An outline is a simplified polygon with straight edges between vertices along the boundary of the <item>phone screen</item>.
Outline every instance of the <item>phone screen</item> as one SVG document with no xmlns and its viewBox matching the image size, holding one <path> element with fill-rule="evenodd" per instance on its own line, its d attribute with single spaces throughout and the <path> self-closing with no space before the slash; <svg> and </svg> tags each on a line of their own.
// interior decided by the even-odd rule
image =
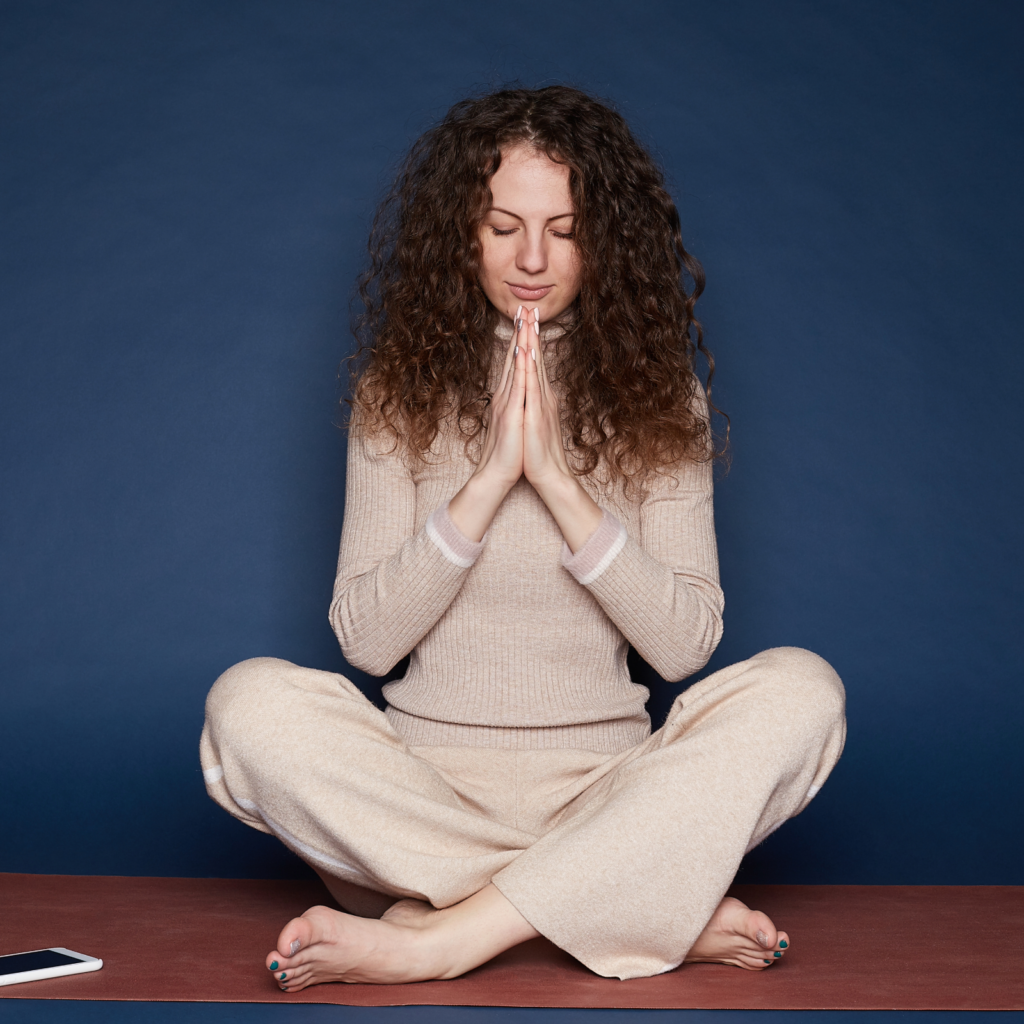
<svg viewBox="0 0 1024 1024">
<path fill-rule="evenodd" d="M 5 975 L 66 965 L 83 963 L 80 959 L 50 950 L 37 951 L 0 956 L 0 975 Z"/>
</svg>

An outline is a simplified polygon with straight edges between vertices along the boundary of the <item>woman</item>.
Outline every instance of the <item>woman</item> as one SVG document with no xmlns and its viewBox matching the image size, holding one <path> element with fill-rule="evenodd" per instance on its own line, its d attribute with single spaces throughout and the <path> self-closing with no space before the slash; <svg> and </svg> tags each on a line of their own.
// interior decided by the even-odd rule
<svg viewBox="0 0 1024 1024">
<path fill-rule="evenodd" d="M 713 444 L 693 357 L 703 345 L 693 310 L 703 272 L 682 246 L 677 213 L 654 165 L 618 115 L 575 89 L 503 91 L 456 107 L 418 142 L 375 228 L 372 268 L 363 284 L 368 338 L 353 400 L 344 527 L 331 621 L 349 663 L 380 676 L 411 653 L 405 678 L 386 686 L 387 713 L 379 712 L 345 677 L 259 658 L 229 669 L 210 692 L 201 755 L 209 793 L 236 818 L 280 838 L 319 872 L 345 912 L 317 906 L 286 925 L 265 964 L 286 992 L 327 981 L 390 983 L 457 976 L 521 941 L 543 934 L 601 975 L 633 979 L 704 959 L 762 970 L 784 955 L 789 937 L 765 916 L 724 895 L 745 852 L 810 802 L 840 755 L 844 736 L 843 685 L 822 659 L 791 647 L 773 650 L 704 678 L 678 697 L 663 728 L 651 735 L 644 688 L 630 681 L 625 661 L 629 643 L 666 679 L 680 681 L 704 666 L 721 637 L 722 608 L 711 506 Z"/>
</svg>

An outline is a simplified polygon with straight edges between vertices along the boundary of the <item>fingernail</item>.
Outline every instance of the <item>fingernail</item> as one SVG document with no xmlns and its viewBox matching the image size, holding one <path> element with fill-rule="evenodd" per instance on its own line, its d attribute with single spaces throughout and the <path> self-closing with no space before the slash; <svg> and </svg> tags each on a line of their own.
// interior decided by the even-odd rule
<svg viewBox="0 0 1024 1024">
<path fill-rule="evenodd" d="M 775 951 L 773 955 L 776 958 L 780 958 L 783 954 L 779 951 Z"/>
<path fill-rule="evenodd" d="M 523 319 L 517 319 L 515 325 L 516 331 L 517 333 L 521 332 L 523 325 Z"/>
<path fill-rule="evenodd" d="M 534 362 L 536 362 L 536 349 L 531 349 L 531 355 L 533 359 Z"/>
<path fill-rule="evenodd" d="M 519 348 L 517 344 L 514 349 L 513 355 L 515 359 L 518 355 Z"/>
<path fill-rule="evenodd" d="M 538 319 L 534 321 L 534 327 L 535 333 L 539 338 L 539 317 Z"/>
<path fill-rule="evenodd" d="M 783 949 L 788 948 L 788 944 L 786 940 L 780 940 L 780 947 Z"/>
<path fill-rule="evenodd" d="M 767 947 L 770 945 L 766 933 L 760 930 L 758 930 L 756 934 L 756 939 L 762 946 Z"/>
<path fill-rule="evenodd" d="M 521 304 L 520 304 L 517 309 L 516 316 L 516 321 L 517 319 L 518 321 L 521 316 L 522 310 L 523 308 Z"/>
<path fill-rule="evenodd" d="M 290 946 L 290 955 L 294 956 L 296 952 L 300 949 L 301 945 L 301 940 L 295 939 L 297 940 L 293 940 Z"/>
<path fill-rule="evenodd" d="M 269 969 L 272 971 L 276 971 L 278 968 L 278 963 L 275 959 L 271 964 Z"/>
<path fill-rule="evenodd" d="M 286 972 L 282 972 L 280 976 L 280 980 L 283 981 L 287 978 Z"/>
</svg>

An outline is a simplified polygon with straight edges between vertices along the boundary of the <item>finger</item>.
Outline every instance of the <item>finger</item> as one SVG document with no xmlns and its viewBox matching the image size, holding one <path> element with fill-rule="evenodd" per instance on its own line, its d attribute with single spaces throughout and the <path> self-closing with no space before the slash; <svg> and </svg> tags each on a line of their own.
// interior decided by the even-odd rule
<svg viewBox="0 0 1024 1024">
<path fill-rule="evenodd" d="M 549 383 L 545 367 L 543 347 L 540 336 L 540 315 L 539 306 L 533 310 L 533 319 L 531 335 L 531 341 L 535 353 L 540 389 L 545 401 L 549 394 Z"/>
<path fill-rule="evenodd" d="M 509 401 L 516 404 L 520 410 L 524 408 L 527 388 L 527 364 L 528 360 L 527 351 L 523 345 L 518 345 L 514 359 L 514 371 Z"/>
<path fill-rule="evenodd" d="M 511 339 L 507 350 L 498 391 L 499 393 L 505 390 L 510 378 L 510 370 L 513 364 L 515 350 L 519 341 L 519 327 L 521 320 L 523 307 L 520 305 L 517 310 Z"/>
<path fill-rule="evenodd" d="M 499 414 L 507 408 L 511 400 L 515 385 L 516 368 L 518 363 L 518 355 L 521 347 L 515 343 L 516 337 L 514 333 L 511 350 L 507 358 L 508 368 L 503 387 L 496 397 L 495 404 L 496 409 Z"/>
<path fill-rule="evenodd" d="M 551 397 L 551 383 L 548 379 L 548 370 L 544 360 L 544 346 L 541 341 L 541 310 L 539 306 L 534 311 L 534 339 L 537 352 L 537 369 L 541 382 L 541 393 L 547 402 Z"/>
<path fill-rule="evenodd" d="M 525 370 L 525 360 L 528 342 L 528 325 L 526 321 L 526 313 L 520 305 L 518 315 L 514 323 L 513 346 L 513 370 L 510 376 L 509 389 L 510 395 L 516 382 L 516 376 L 519 369 Z"/>
<path fill-rule="evenodd" d="M 526 350 L 529 354 L 525 361 L 526 365 L 526 376 L 527 402 L 533 398 L 539 400 L 542 396 L 538 370 L 536 336 L 532 324 L 528 324 L 526 331 L 527 339 L 525 343 Z"/>
</svg>

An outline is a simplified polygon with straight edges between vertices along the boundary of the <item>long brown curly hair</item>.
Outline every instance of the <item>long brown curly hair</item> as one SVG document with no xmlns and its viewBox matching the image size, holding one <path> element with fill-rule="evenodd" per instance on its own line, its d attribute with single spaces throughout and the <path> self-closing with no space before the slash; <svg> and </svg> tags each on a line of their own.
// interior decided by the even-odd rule
<svg viewBox="0 0 1024 1024">
<path fill-rule="evenodd" d="M 355 325 L 360 347 L 353 359 L 353 404 L 362 422 L 391 433 L 397 446 L 414 459 L 425 457 L 445 424 L 458 426 L 468 445 L 484 431 L 498 315 L 478 283 L 481 253 L 478 229 L 492 201 L 488 183 L 508 147 L 526 143 L 568 167 L 575 213 L 574 234 L 582 269 L 580 293 L 564 320 L 566 329 L 556 344 L 565 431 L 577 473 L 591 474 L 601 465 L 610 479 L 643 485 L 650 474 L 686 459 L 706 460 L 717 455 L 708 417 L 714 363 L 693 308 L 705 285 L 702 266 L 683 246 L 679 216 L 658 168 L 619 114 L 577 89 L 554 85 L 538 90 L 510 89 L 458 103 L 413 145 L 390 193 L 377 211 L 370 238 L 370 265 L 358 283 L 365 310 Z M 707 400 L 694 368 L 698 350 L 707 359 Z"/>
</svg>

